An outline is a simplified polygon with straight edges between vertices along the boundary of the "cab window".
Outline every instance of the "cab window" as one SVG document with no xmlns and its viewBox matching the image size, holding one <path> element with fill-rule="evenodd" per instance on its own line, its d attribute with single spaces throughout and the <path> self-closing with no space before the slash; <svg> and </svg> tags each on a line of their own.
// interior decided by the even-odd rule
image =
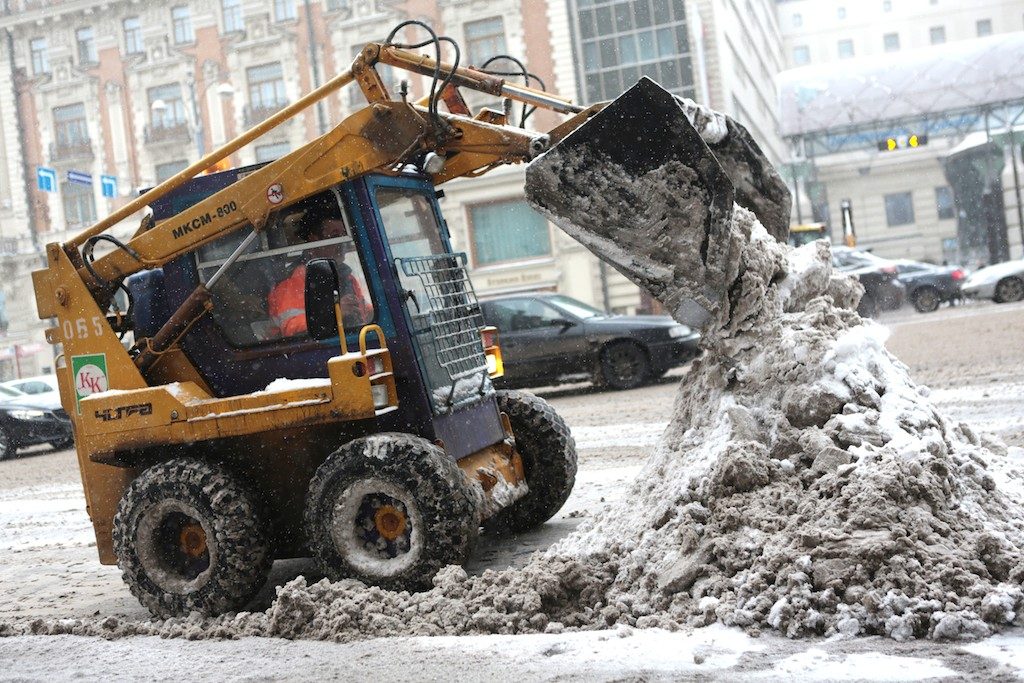
<svg viewBox="0 0 1024 683">
<path fill-rule="evenodd" d="M 236 347 L 245 347 L 287 338 L 307 339 L 304 306 L 304 265 L 313 258 L 332 258 L 338 266 L 342 297 L 343 320 L 348 331 L 356 331 L 360 326 L 374 321 L 376 317 L 365 274 L 353 241 L 351 222 L 334 192 L 324 192 L 297 203 L 271 215 L 265 228 L 214 285 L 212 317 L 229 342 Z M 195 253 L 200 280 L 205 284 L 252 231 L 251 227 L 246 226 L 201 248 Z"/>
</svg>

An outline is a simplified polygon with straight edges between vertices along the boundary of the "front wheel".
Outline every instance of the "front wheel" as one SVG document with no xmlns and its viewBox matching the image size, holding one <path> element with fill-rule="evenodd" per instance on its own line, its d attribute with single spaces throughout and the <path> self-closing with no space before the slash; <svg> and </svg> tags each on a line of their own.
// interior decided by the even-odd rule
<svg viewBox="0 0 1024 683">
<path fill-rule="evenodd" d="M 3 460 L 13 458 L 17 450 L 17 446 L 8 429 L 5 427 L 0 426 L 0 460 Z"/>
<path fill-rule="evenodd" d="M 601 376 L 603 383 L 614 389 L 624 390 L 638 387 L 650 378 L 650 365 L 645 350 L 633 342 L 622 341 L 610 344 L 604 349 L 601 355 Z"/>
<path fill-rule="evenodd" d="M 487 521 L 487 529 L 501 533 L 525 531 L 541 525 L 553 516 L 564 504 L 573 489 L 577 467 L 577 455 L 573 438 L 567 425 L 548 403 L 539 397 L 525 392 L 504 390 L 495 392 L 499 409 L 509 417 L 518 452 L 521 458 L 529 491 L 526 496 L 500 511 Z"/>
<path fill-rule="evenodd" d="M 432 443 L 410 434 L 388 433 L 357 439 L 336 450 L 317 470 L 308 488 L 305 516 L 307 539 L 315 562 L 332 581 L 348 577 L 393 590 L 418 590 L 428 588 L 436 571 L 449 564 L 462 564 L 470 553 L 479 532 L 482 497 L 478 483 L 469 481 L 452 458 Z"/>
<path fill-rule="evenodd" d="M 938 309 L 942 299 L 940 294 L 936 288 L 930 287 L 923 287 L 915 291 L 912 297 L 912 302 L 915 309 L 921 313 L 928 313 L 933 312 Z"/>
<path fill-rule="evenodd" d="M 1015 277 L 1008 277 L 999 281 L 995 289 L 994 300 L 998 303 L 1006 303 L 1019 301 L 1024 299 L 1024 281 Z"/>
<path fill-rule="evenodd" d="M 872 296 L 865 292 L 857 306 L 857 313 L 863 318 L 873 318 L 877 313 L 877 304 Z"/>
<path fill-rule="evenodd" d="M 61 440 L 52 441 L 48 444 L 55 450 L 63 450 L 68 449 L 74 446 L 74 437 L 68 437 Z"/>
<path fill-rule="evenodd" d="M 209 616 L 241 609 L 251 600 L 266 581 L 272 561 L 268 527 L 252 495 L 235 477 L 219 466 L 204 461 L 182 458 L 152 466 L 133 481 L 121 499 L 113 524 L 113 543 L 119 566 L 129 590 L 157 617 L 184 616 L 195 611 Z"/>
</svg>

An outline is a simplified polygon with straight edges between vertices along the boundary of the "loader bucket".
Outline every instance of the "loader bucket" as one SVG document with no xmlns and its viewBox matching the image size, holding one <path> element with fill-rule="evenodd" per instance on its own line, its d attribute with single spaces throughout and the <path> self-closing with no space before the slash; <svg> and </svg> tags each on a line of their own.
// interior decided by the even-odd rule
<svg viewBox="0 0 1024 683">
<path fill-rule="evenodd" d="M 648 78 L 644 78 L 544 154 L 531 162 L 526 172 L 526 195 L 531 204 L 583 245 L 664 304 L 679 321 L 701 329 L 725 299 L 726 289 L 735 276 L 737 247 L 727 239 L 735 194 L 731 181 L 672 95 Z"/>
</svg>

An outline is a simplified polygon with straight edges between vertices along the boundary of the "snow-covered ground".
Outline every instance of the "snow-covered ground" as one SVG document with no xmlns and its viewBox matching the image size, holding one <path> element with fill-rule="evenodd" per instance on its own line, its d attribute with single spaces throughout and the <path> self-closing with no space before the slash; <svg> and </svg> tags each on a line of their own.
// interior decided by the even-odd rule
<svg viewBox="0 0 1024 683">
<path fill-rule="evenodd" d="M 194 642 L 143 637 L 109 640 L 68 636 L 0 637 L 0 680 L 85 677 L 117 680 L 182 678 L 184 662 L 191 678 L 343 678 L 383 680 L 474 678 L 494 680 L 580 678 L 595 680 L 704 678 L 710 680 L 794 679 L 799 680 L 847 680 L 1024 679 L 1024 634 L 1018 628 L 973 644 L 921 642 L 899 643 L 880 638 L 789 640 L 767 632 L 756 638 L 718 625 L 686 632 L 635 629 L 538 635 L 379 639 L 345 644 L 259 639 Z M 34 449 L 0 467 L 0 622 L 40 617 L 75 618 L 100 614 L 142 619 L 147 615 L 122 584 L 117 568 L 98 565 L 73 453 Z M 999 436 L 1010 445 L 1013 456 L 1024 462 L 1024 305 L 975 305 L 925 316 L 900 312 L 882 317 L 893 333 L 888 346 L 908 364 L 918 379 L 932 387 L 931 400 L 947 415 Z M 582 457 L 576 490 L 560 514 L 543 528 L 514 540 L 486 539 L 468 570 L 472 572 L 523 564 L 531 553 L 566 535 L 583 519 L 620 496 L 667 424 L 677 383 L 686 379 L 682 369 L 655 385 L 628 392 L 593 392 L 581 385 L 542 390 L 572 427 Z M 272 579 L 282 583 L 300 573 L 318 579 L 308 562 L 277 563 Z M 252 608 L 263 608 L 274 595 L 269 587 Z"/>
</svg>

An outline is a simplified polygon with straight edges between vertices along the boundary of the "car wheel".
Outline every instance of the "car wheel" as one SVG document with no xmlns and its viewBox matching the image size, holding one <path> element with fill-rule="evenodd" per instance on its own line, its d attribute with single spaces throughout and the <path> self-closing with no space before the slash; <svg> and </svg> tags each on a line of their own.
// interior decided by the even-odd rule
<svg viewBox="0 0 1024 683">
<path fill-rule="evenodd" d="M 48 444 L 55 450 L 63 450 L 68 449 L 74 446 L 74 437 L 68 437 L 62 440 L 52 441 Z"/>
<path fill-rule="evenodd" d="M 532 394 L 516 391 L 497 391 L 496 397 L 500 411 L 508 416 L 529 489 L 527 495 L 501 510 L 485 522 L 485 529 L 499 534 L 525 531 L 541 525 L 553 516 L 564 504 L 573 489 L 577 467 L 577 456 L 574 439 L 564 421 L 546 401 Z"/>
<path fill-rule="evenodd" d="M 126 584 L 143 605 L 157 617 L 186 616 L 192 612 L 213 615 L 241 609 L 253 598 L 266 581 L 272 561 L 269 526 L 253 494 L 232 475 L 219 466 L 200 460 L 179 458 L 149 467 L 131 483 L 121 500 L 113 524 L 113 541 L 115 553 Z"/>
<path fill-rule="evenodd" d="M 1019 301 L 1024 299 L 1024 281 L 1016 277 L 1008 277 L 999 281 L 995 289 L 994 300 L 998 303 L 1006 303 Z"/>
<path fill-rule="evenodd" d="M 875 316 L 877 312 L 877 305 L 873 297 L 866 292 L 862 297 L 857 308 L 857 313 L 864 318 L 870 318 Z"/>
<path fill-rule="evenodd" d="M 645 350 L 635 343 L 623 341 L 610 344 L 604 350 L 601 357 L 601 370 L 603 383 L 612 388 L 621 390 L 634 388 L 642 384 L 649 379 L 650 371 L 650 366 Z"/>
<path fill-rule="evenodd" d="M 933 287 L 926 286 L 915 290 L 912 296 L 912 302 L 915 309 L 921 313 L 928 313 L 933 312 L 938 309 L 942 299 L 938 290 Z"/>
<path fill-rule="evenodd" d="M 470 481 L 452 458 L 435 445 L 419 437 L 400 433 L 385 433 L 357 439 L 339 448 L 318 468 L 309 485 L 305 511 L 305 528 L 310 551 L 319 568 L 333 581 L 350 577 L 392 590 L 420 590 L 429 588 L 434 575 L 444 566 L 466 562 L 479 534 L 482 497 L 478 482 Z"/>
<path fill-rule="evenodd" d="M 16 444 L 13 438 L 7 428 L 0 427 L 0 460 L 3 460 L 13 458 L 17 449 Z"/>
</svg>

